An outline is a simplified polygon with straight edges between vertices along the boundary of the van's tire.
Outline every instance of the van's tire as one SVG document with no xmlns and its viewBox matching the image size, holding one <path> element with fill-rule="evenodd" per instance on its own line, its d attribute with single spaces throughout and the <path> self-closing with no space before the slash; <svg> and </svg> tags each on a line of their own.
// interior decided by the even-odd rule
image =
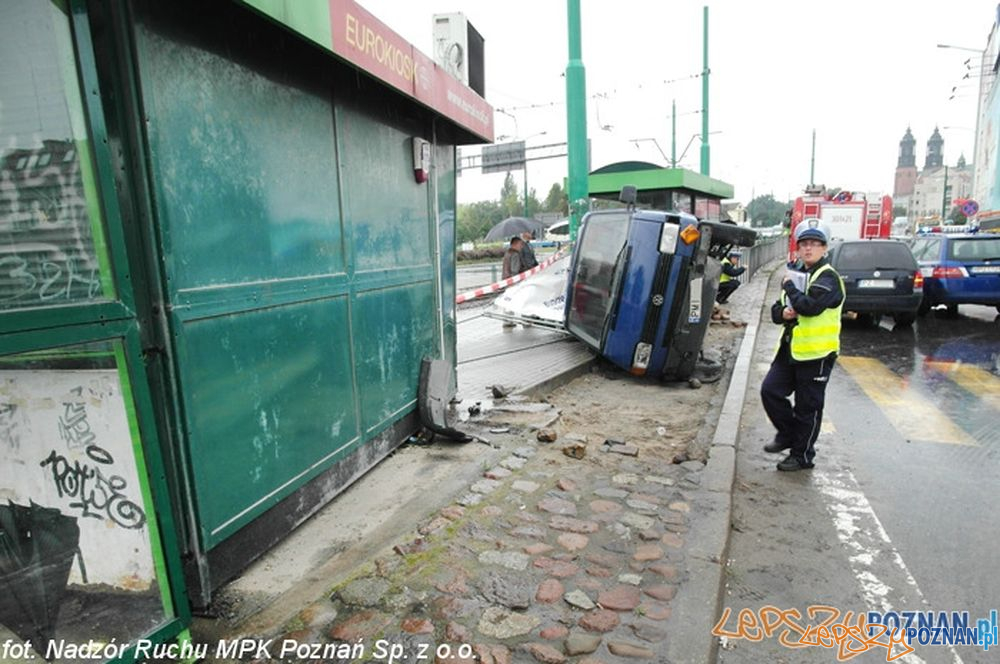
<svg viewBox="0 0 1000 664">
<path fill-rule="evenodd" d="M 913 324 L 916 318 L 916 315 L 912 313 L 901 313 L 894 316 L 894 320 L 895 324 L 904 326 Z"/>
<path fill-rule="evenodd" d="M 702 222 L 702 225 L 706 225 L 711 228 L 712 238 L 712 244 L 721 245 L 733 245 L 745 247 L 750 247 L 755 244 L 757 237 L 757 233 L 752 229 L 730 223 L 716 222 Z"/>
<path fill-rule="evenodd" d="M 958 304 L 947 304 L 947 316 L 950 318 L 958 318 Z"/>
<path fill-rule="evenodd" d="M 930 301 L 925 297 L 921 302 L 918 308 L 917 313 L 918 316 L 925 316 L 930 310 L 932 305 Z M 997 308 L 1000 309 L 1000 307 Z"/>
</svg>

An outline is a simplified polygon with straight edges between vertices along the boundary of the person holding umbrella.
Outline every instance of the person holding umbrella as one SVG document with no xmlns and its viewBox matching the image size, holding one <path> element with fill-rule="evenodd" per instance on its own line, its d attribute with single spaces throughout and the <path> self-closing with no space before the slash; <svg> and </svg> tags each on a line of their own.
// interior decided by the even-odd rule
<svg viewBox="0 0 1000 664">
<path fill-rule="evenodd" d="M 529 230 L 519 234 L 523 241 L 522 247 L 520 251 L 521 257 L 521 270 L 523 271 L 531 269 L 537 266 L 538 262 L 530 243 L 532 239 L 532 234 Z"/>
<path fill-rule="evenodd" d="M 510 238 L 509 245 L 503 257 L 502 270 L 502 278 L 505 279 L 515 276 L 523 271 L 522 258 L 522 250 L 525 244 L 521 237 L 516 235 Z M 516 326 L 514 322 L 504 321 L 503 328 L 511 328 Z"/>
<path fill-rule="evenodd" d="M 508 247 L 504 255 L 502 266 L 502 278 L 505 279 L 515 276 L 524 270 L 522 250 L 525 244 L 521 237 L 515 235 L 510 239 Z"/>
</svg>

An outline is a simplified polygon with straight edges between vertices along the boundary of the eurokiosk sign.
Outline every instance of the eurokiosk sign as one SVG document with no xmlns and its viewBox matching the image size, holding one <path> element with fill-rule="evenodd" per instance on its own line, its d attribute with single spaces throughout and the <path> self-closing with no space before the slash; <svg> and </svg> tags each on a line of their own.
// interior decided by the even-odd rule
<svg viewBox="0 0 1000 664">
<path fill-rule="evenodd" d="M 471 89 L 444 70 L 369 12 L 351 0 L 242 0 L 248 5 L 306 37 L 378 79 L 448 118 L 483 141 L 492 143 L 494 139 L 493 108 Z M 316 22 L 324 20 L 323 13 L 328 13 L 329 33 L 316 27 Z"/>
</svg>

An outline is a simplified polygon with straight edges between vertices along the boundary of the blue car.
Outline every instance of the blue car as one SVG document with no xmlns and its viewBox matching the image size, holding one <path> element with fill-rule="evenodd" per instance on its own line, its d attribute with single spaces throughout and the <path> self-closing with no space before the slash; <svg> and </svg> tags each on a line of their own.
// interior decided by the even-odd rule
<svg viewBox="0 0 1000 664">
<path fill-rule="evenodd" d="M 925 314 L 934 306 L 946 304 L 949 315 L 956 316 L 959 304 L 975 304 L 995 306 L 1000 313 L 1000 234 L 947 234 L 922 236 L 915 239 L 911 248 L 924 278 L 924 298 L 918 313 Z"/>
</svg>

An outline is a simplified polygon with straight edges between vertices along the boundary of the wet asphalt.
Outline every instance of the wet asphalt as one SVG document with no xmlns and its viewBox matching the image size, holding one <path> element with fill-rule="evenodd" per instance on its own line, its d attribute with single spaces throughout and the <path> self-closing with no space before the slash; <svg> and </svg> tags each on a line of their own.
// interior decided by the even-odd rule
<svg viewBox="0 0 1000 664">
<path fill-rule="evenodd" d="M 824 426 L 817 445 L 816 470 L 781 474 L 774 469 L 781 456 L 764 453 L 761 448 L 774 434 L 759 404 L 758 387 L 770 363 L 778 328 L 762 322 L 742 418 L 738 447 L 733 518 L 723 606 L 731 609 L 728 627 L 736 625 L 738 612 L 770 606 L 783 610 L 798 609 L 807 625 L 809 607 L 824 605 L 843 611 L 968 611 L 972 624 L 1000 605 L 999 551 L 996 542 L 1000 525 L 1000 320 L 993 307 L 961 306 L 957 318 L 935 310 L 911 327 L 894 327 L 889 317 L 876 328 L 847 320 L 842 333 L 842 354 L 828 388 Z M 756 643 L 736 635 L 722 640 L 718 662 L 837 662 L 837 651 L 819 646 L 793 649 L 779 643 L 777 633 Z M 997 650 L 986 652 L 979 646 L 914 645 L 916 650 L 898 660 L 909 662 L 997 662 Z M 873 647 L 854 661 L 886 661 L 887 649 Z M 831 614 L 817 611 L 815 624 Z"/>
</svg>

